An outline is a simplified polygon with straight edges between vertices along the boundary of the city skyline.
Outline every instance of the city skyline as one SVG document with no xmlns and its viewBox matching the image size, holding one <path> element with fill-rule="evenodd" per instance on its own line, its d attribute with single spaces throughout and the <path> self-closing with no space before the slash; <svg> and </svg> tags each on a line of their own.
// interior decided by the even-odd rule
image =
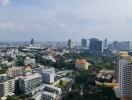
<svg viewBox="0 0 132 100">
<path fill-rule="evenodd" d="M 131 31 L 132 21 L 132 14 L 130 9 L 132 8 L 132 1 L 130 0 L 125 1 L 123 0 L 99 0 L 101 1 L 95 0 L 82 0 L 84 1 L 76 0 L 69 0 L 65 1 L 59 0 L 54 1 L 52 0 L 24 0 L 20 1 L 16 0 L 0 0 L 0 40 L 19 41 L 24 41 L 29 40 L 33 38 L 37 41 L 49 41 L 53 40 L 54 41 L 58 40 L 60 41 L 64 40 L 65 41 L 70 38 L 74 41 L 80 41 L 80 39 L 85 37 L 87 38 L 91 38 L 93 37 L 98 38 L 102 40 L 108 37 L 110 41 L 111 40 L 131 40 L 132 34 L 131 36 L 132 30 Z"/>
</svg>

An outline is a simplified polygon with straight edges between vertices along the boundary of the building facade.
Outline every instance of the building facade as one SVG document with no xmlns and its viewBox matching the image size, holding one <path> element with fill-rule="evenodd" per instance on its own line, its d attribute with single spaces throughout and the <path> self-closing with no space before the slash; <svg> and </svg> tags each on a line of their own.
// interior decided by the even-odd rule
<svg viewBox="0 0 132 100">
<path fill-rule="evenodd" d="M 119 82 L 120 88 L 120 94 L 121 98 L 126 98 L 122 100 L 126 100 L 125 99 L 131 100 L 132 98 L 132 57 L 127 54 L 129 53 L 125 52 L 121 52 L 119 53 L 118 54 L 118 65 L 116 70 L 116 74 L 117 72 L 118 76 L 116 76 L 117 81 Z"/>
<path fill-rule="evenodd" d="M 42 94 L 41 100 L 57 100 L 57 95 L 54 93 L 44 91 Z"/>
<path fill-rule="evenodd" d="M 7 74 L 7 76 L 12 77 L 16 77 L 22 75 L 23 69 L 23 67 L 11 67 L 13 68 L 8 68 L 6 72 Z"/>
<path fill-rule="evenodd" d="M 81 69 L 88 70 L 88 68 L 91 64 L 84 59 L 79 59 L 81 60 L 77 59 L 75 63 L 75 67 L 78 69 Z"/>
<path fill-rule="evenodd" d="M 20 77 L 18 80 L 18 85 L 19 83 L 18 87 L 19 85 L 19 89 L 20 91 L 18 92 L 22 93 L 26 93 L 29 92 L 34 89 L 38 86 L 42 84 L 42 76 L 39 74 L 37 73 L 32 75 Z"/>
<path fill-rule="evenodd" d="M 131 48 L 131 42 L 129 41 L 123 41 L 121 42 L 117 41 L 113 41 L 112 46 L 110 49 L 114 50 L 123 51 L 129 51 Z"/>
<path fill-rule="evenodd" d="M 69 39 L 67 43 L 67 45 L 69 49 L 73 48 L 73 44 L 71 39 Z"/>
<path fill-rule="evenodd" d="M 38 68 L 40 69 L 36 69 L 36 72 L 41 74 L 42 76 L 43 81 L 44 83 L 48 83 L 49 84 L 54 83 L 55 75 L 55 69 L 53 68 Z"/>
<path fill-rule="evenodd" d="M 90 54 L 94 54 L 99 55 L 97 54 L 102 54 L 103 50 L 103 46 L 102 41 L 99 40 L 95 38 L 91 38 L 90 40 L 89 49 Z"/>
<path fill-rule="evenodd" d="M 4 97 L 9 95 L 11 95 L 9 96 L 14 95 L 15 89 L 15 79 L 11 78 L 8 78 L 6 74 L 2 74 L 4 75 L 0 75 L 0 97 Z"/>
<path fill-rule="evenodd" d="M 87 47 L 87 39 L 82 39 L 81 42 L 81 47 Z"/>
<path fill-rule="evenodd" d="M 24 64 L 27 65 L 32 65 L 32 67 L 35 67 L 36 66 L 36 62 L 35 58 L 32 58 L 26 57 L 24 61 Z"/>
</svg>

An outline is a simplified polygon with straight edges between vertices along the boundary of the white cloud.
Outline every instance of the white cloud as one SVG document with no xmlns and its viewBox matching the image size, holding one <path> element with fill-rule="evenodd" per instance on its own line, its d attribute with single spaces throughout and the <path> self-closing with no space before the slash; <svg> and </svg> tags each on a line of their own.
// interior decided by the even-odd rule
<svg viewBox="0 0 132 100">
<path fill-rule="evenodd" d="M 2 21 L 4 22 L 0 22 L 0 29 L 1 31 L 14 32 L 21 32 L 30 33 L 34 33 L 43 32 L 47 30 L 47 27 L 44 25 L 39 24 L 35 24 L 35 23 L 31 25 L 32 24 L 25 24 L 27 25 L 23 24 L 17 23 L 9 21 Z"/>
<path fill-rule="evenodd" d="M 78 38 L 78 39 L 82 37 L 96 36 L 100 38 L 108 36 L 109 38 L 124 39 L 125 35 L 129 39 L 131 39 L 132 35 L 129 33 L 132 33 L 131 26 L 132 28 L 132 15 L 131 11 L 132 7 L 132 0 L 81 0 L 83 1 L 77 0 L 65 0 L 67 1 L 59 0 L 55 1 L 49 0 L 31 0 L 31 3 L 27 0 L 23 0 L 23 1 L 19 3 L 19 2 L 16 3 L 17 0 L 13 1 L 13 6 L 11 6 L 7 9 L 0 9 L 0 34 L 2 34 L 1 30 L 2 31 L 10 33 L 17 33 L 15 34 L 21 33 L 39 33 L 43 35 L 41 36 L 47 36 L 44 34 L 48 34 L 47 37 L 48 37 L 50 33 L 50 36 L 57 37 L 61 35 L 61 39 L 66 38 L 62 35 L 69 34 L 74 38 Z M 5 6 L 10 4 L 11 0 L 0 0 L 0 5 L 1 5 Z M 44 2 L 42 3 L 38 6 L 39 2 Z M 19 35 L 23 36 L 23 34 Z M 122 35 L 122 37 L 119 36 Z"/>
<path fill-rule="evenodd" d="M 0 0 L 0 5 L 5 6 L 9 5 L 10 4 L 10 0 Z"/>
<path fill-rule="evenodd" d="M 14 27 L 14 23 L 10 22 L 0 22 L 0 29 L 3 30 L 7 30 L 8 29 L 9 30 L 13 28 Z"/>
</svg>

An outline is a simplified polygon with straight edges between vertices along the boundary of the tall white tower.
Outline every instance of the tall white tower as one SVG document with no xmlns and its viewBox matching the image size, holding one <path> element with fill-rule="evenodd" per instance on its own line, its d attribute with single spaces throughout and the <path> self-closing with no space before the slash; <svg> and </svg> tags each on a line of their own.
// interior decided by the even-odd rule
<svg viewBox="0 0 132 100">
<path fill-rule="evenodd" d="M 118 55 L 118 71 L 117 69 L 118 76 L 117 80 L 118 80 L 120 87 L 120 94 L 121 98 L 126 98 L 124 99 L 132 100 L 132 57 L 127 54 L 129 53 L 125 52 L 120 52 Z"/>
</svg>

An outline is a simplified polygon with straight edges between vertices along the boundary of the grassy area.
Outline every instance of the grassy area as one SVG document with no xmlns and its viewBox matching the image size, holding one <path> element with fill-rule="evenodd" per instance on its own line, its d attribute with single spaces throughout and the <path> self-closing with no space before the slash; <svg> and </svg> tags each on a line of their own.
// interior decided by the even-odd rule
<svg viewBox="0 0 132 100">
<path fill-rule="evenodd" d="M 55 87 L 62 88 L 66 87 L 69 83 L 69 81 L 61 80 L 58 82 L 59 83 L 55 85 Z"/>
</svg>

